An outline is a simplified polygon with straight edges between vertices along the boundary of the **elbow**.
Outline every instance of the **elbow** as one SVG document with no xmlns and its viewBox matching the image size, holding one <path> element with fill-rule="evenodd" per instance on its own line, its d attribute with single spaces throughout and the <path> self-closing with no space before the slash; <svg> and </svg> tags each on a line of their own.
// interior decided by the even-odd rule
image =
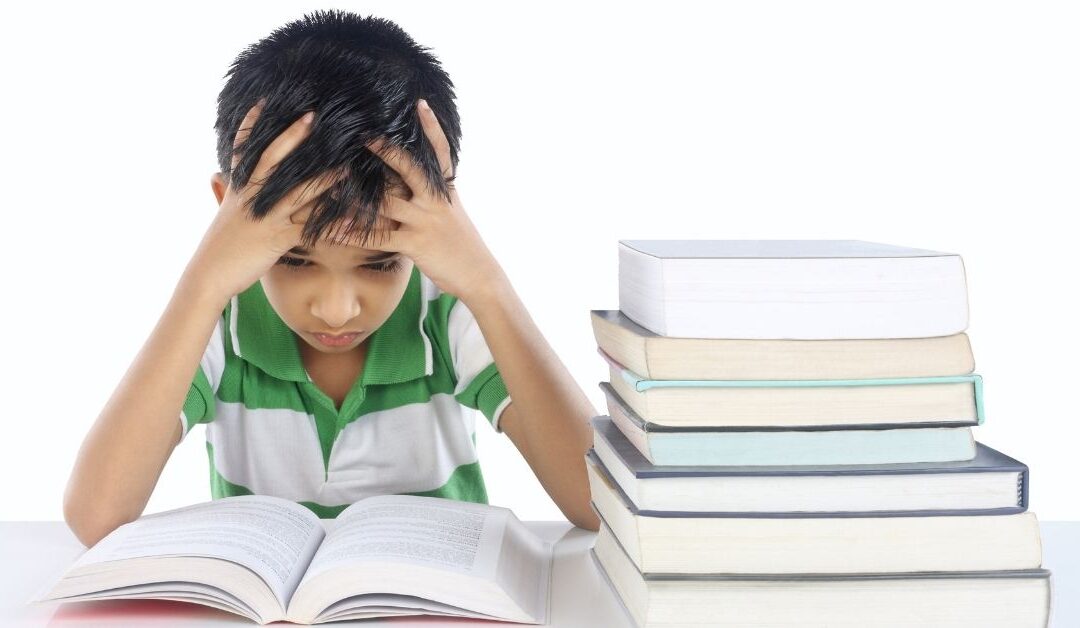
<svg viewBox="0 0 1080 628">
<path fill-rule="evenodd" d="M 69 495 L 64 498 L 63 513 L 65 522 L 78 541 L 88 548 L 92 547 L 126 521 L 121 518 L 112 516 L 99 506 L 91 504 L 81 504 Z"/>
<path fill-rule="evenodd" d="M 583 514 L 579 514 L 573 517 L 568 517 L 571 523 L 578 527 L 595 532 L 599 531 L 600 525 L 600 520 L 595 511 L 590 506 Z"/>
<path fill-rule="evenodd" d="M 65 510 L 64 518 L 67 525 L 78 541 L 87 548 L 93 547 L 112 530 L 82 515 L 70 514 Z"/>
</svg>

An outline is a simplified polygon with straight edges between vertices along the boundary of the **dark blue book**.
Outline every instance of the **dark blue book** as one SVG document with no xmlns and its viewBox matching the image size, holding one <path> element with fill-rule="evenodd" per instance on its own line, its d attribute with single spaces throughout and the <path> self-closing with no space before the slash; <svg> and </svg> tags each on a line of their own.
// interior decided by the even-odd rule
<svg viewBox="0 0 1080 628">
<path fill-rule="evenodd" d="M 929 511 L 808 513 L 791 511 L 758 513 L 671 511 L 642 512 L 630 501 L 592 450 L 585 457 L 593 510 L 612 531 L 641 572 L 761 574 L 858 573 L 886 573 L 932 571 L 988 571 L 1040 569 L 1042 557 L 1038 520 L 1032 511 L 1003 514 L 975 514 L 944 510 Z"/>
</svg>

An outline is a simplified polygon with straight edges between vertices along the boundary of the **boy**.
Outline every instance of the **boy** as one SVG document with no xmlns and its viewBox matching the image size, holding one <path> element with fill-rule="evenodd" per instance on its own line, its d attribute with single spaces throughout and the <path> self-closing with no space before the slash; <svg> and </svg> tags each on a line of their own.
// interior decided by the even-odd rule
<svg viewBox="0 0 1080 628">
<path fill-rule="evenodd" d="M 211 180 L 219 211 L 189 263 L 164 314 L 83 442 L 64 496 L 65 521 L 88 548 L 118 526 L 140 516 L 170 454 L 195 423 L 205 423 L 213 498 L 258 492 L 293 499 L 327 519 L 368 494 L 411 493 L 487 503 L 476 451 L 473 408 L 510 437 L 569 521 L 595 531 L 583 456 L 592 443 L 588 420 L 596 411 L 538 331 L 502 270 L 467 217 L 453 185 L 461 133 L 452 84 L 437 60 L 390 21 L 338 11 L 316 12 L 279 29 L 238 56 L 218 100 L 218 156 L 221 169 Z"/>
</svg>

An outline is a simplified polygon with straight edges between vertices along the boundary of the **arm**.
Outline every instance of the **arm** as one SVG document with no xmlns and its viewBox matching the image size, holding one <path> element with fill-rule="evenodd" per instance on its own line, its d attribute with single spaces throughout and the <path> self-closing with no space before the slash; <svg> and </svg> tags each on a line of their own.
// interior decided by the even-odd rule
<svg viewBox="0 0 1080 628">
<path fill-rule="evenodd" d="M 198 288 L 204 284 L 186 271 L 158 323 L 88 433 L 80 449 L 65 490 L 63 510 L 65 520 L 80 542 L 89 548 L 117 527 L 140 517 L 166 463 L 181 436 L 180 415 L 189 387 L 217 321 L 226 302 Z"/>
<path fill-rule="evenodd" d="M 584 456 L 592 444 L 592 432 L 589 419 L 597 414 L 591 403 L 544 338 L 505 275 L 500 273 L 497 280 L 486 281 L 487 291 L 470 295 L 471 300 L 463 299 L 477 321 L 512 400 L 499 419 L 499 425 L 522 454 L 546 490 L 566 517 L 577 526 L 595 531 L 599 529 L 599 520 L 589 505 L 590 493 Z"/>
<path fill-rule="evenodd" d="M 180 414 L 190 386 L 220 315 L 231 297 L 257 281 L 291 247 L 300 242 L 306 222 L 294 220 L 297 207 L 304 207 L 328 189 L 340 177 L 318 175 L 292 187 L 260 220 L 252 220 L 246 207 L 278 163 L 309 135 L 313 112 L 295 119 L 262 153 L 248 182 L 236 190 L 221 172 L 212 175 L 211 185 L 220 207 L 182 276 L 160 320 L 87 435 L 77 457 L 64 496 L 64 518 L 83 545 L 91 546 L 117 527 L 140 517 L 164 466 L 181 437 Z M 262 111 L 263 99 L 249 109 L 235 136 L 234 148 L 241 146 Z M 232 168 L 236 169 L 242 150 L 232 156 Z"/>
<path fill-rule="evenodd" d="M 412 193 L 411 198 L 385 197 L 379 213 L 401 225 L 381 232 L 376 241 L 378 250 L 402 252 L 413 260 L 423 273 L 445 292 L 458 296 L 467 306 L 479 326 L 512 400 L 499 419 L 499 424 L 525 458 L 544 487 L 571 523 L 596 532 L 600 522 L 588 503 L 591 497 L 584 455 L 592 444 L 591 416 L 596 414 L 590 402 L 540 333 L 501 268 L 465 212 L 453 182 L 455 170 L 448 141 L 434 112 L 421 99 L 417 104 L 424 131 L 438 160 L 443 180 L 438 186 L 405 150 L 379 137 L 366 145 L 400 176 Z"/>
</svg>

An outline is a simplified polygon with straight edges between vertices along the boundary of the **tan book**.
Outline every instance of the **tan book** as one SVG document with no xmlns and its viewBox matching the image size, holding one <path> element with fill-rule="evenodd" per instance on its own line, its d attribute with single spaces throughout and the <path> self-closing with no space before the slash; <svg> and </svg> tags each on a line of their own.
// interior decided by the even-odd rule
<svg viewBox="0 0 1080 628">
<path fill-rule="evenodd" d="M 660 336 L 637 324 L 619 310 L 591 310 L 591 324 L 598 347 L 631 371 L 651 379 L 695 380 L 704 379 L 843 379 L 958 375 L 973 372 L 975 365 L 969 338 L 964 332 L 944 336 L 913 338 L 815 340 L 779 339 L 725 339 Z"/>
</svg>

